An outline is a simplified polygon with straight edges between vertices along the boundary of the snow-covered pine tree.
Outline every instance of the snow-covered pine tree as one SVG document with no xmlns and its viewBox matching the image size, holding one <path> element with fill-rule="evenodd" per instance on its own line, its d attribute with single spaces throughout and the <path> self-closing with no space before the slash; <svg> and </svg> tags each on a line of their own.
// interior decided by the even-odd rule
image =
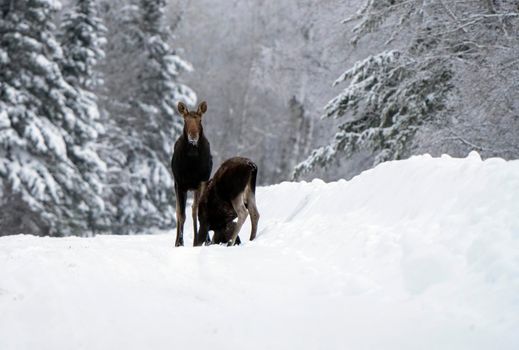
<svg viewBox="0 0 519 350">
<path fill-rule="evenodd" d="M 82 235 L 102 225 L 105 218 L 105 205 L 101 195 L 103 188 L 102 178 L 107 167 L 91 146 L 98 136 L 100 125 L 95 121 L 98 117 L 97 110 L 63 78 L 59 65 L 63 58 L 61 47 L 55 37 L 52 16 L 60 6 L 59 0 L 1 0 L 2 15 L 0 21 L 0 222 L 2 234 L 27 233 L 46 235 Z"/>
<path fill-rule="evenodd" d="M 409 155 L 409 147 L 415 132 L 427 120 L 438 116 L 445 107 L 445 100 L 451 87 L 450 81 L 452 74 L 443 59 L 435 59 L 417 64 L 415 58 L 399 51 L 385 51 L 357 63 L 336 80 L 334 86 L 349 79 L 350 84 L 343 92 L 328 103 L 325 108 L 326 112 L 325 117 L 340 118 L 351 112 L 352 117 L 340 125 L 332 144 L 314 150 L 308 159 L 297 166 L 294 172 L 295 178 L 318 166 L 325 167 L 338 157 L 350 158 L 355 152 L 362 150 L 370 150 L 374 157 L 374 165 L 387 160 L 400 159 Z"/>
<path fill-rule="evenodd" d="M 358 13 L 344 22 L 359 21 L 353 29 L 354 35 L 352 43 L 355 47 L 364 36 L 375 32 L 380 36 L 384 36 L 388 28 L 392 28 L 385 44 L 394 47 L 357 62 L 336 80 L 335 85 L 347 81 L 348 85 L 345 90 L 326 105 L 324 117 L 345 118 L 331 144 L 314 150 L 308 159 L 298 165 L 293 172 L 295 178 L 317 167 L 325 167 L 340 157 L 348 158 L 361 149 L 373 153 L 373 163 L 406 157 L 410 155 L 415 135 L 424 125 L 434 123 L 441 128 L 448 124 L 453 112 L 445 113 L 451 106 L 449 97 L 459 93 L 461 86 L 456 84 L 460 79 L 452 79 L 456 72 L 463 71 L 468 64 L 480 67 L 487 65 L 486 59 L 491 49 L 510 46 L 511 35 L 498 35 L 502 33 L 513 32 L 511 19 L 517 18 L 517 10 L 512 10 L 510 1 L 503 1 L 497 9 L 491 1 L 482 0 L 473 2 L 460 1 L 448 2 L 443 1 L 367 0 Z M 380 30 L 382 24 L 386 24 L 384 31 Z"/>
<path fill-rule="evenodd" d="M 106 43 L 106 29 L 98 13 L 97 5 L 95 0 L 76 0 L 74 7 L 65 14 L 60 27 L 60 39 L 64 54 L 64 59 L 62 65 L 62 69 L 63 75 L 67 82 L 77 88 L 81 88 L 91 92 L 94 88 L 102 83 L 100 75 L 96 68 L 99 60 L 103 59 L 105 55 L 103 47 Z"/>
<path fill-rule="evenodd" d="M 146 116 L 144 121 L 148 127 L 144 136 L 145 142 L 149 144 L 151 148 L 157 152 L 161 162 L 169 162 L 173 143 L 182 131 L 182 118 L 176 113 L 176 102 L 185 101 L 189 104 L 195 104 L 196 96 L 190 88 L 179 82 L 179 74 L 184 71 L 188 72 L 192 70 L 191 64 L 181 58 L 170 48 L 168 41 L 171 37 L 170 29 L 164 22 L 165 0 L 141 0 L 143 42 L 145 50 L 142 59 L 143 64 L 139 73 L 139 80 L 138 91 L 139 98 L 136 105 L 139 114 Z"/>
<path fill-rule="evenodd" d="M 121 21 L 118 25 L 125 29 L 118 35 L 117 51 L 123 51 L 128 64 L 124 68 L 124 79 L 126 83 L 117 99 L 108 102 L 107 106 L 116 123 L 117 130 L 111 134 L 110 143 L 117 145 L 111 164 L 114 169 L 120 169 L 114 174 L 112 187 L 116 195 L 117 215 L 117 232 L 140 231 L 154 227 L 171 228 L 175 221 L 173 181 L 169 169 L 174 142 L 182 131 L 182 118 L 176 113 L 175 104 L 181 100 L 191 104 L 196 103 L 196 96 L 192 90 L 179 82 L 179 74 L 192 69 L 190 64 L 178 56 L 168 43 L 171 39 L 170 29 L 166 26 L 164 13 L 166 4 L 165 0 L 141 0 L 123 8 Z M 120 75 L 114 70 L 112 77 L 117 79 L 106 83 L 115 84 Z"/>
<path fill-rule="evenodd" d="M 88 145 L 91 152 L 98 153 L 101 157 L 103 149 L 99 147 L 110 121 L 106 113 L 101 113 L 98 106 L 98 98 L 95 94 L 101 92 L 103 80 L 98 68 L 99 63 L 105 56 L 103 47 L 107 44 L 106 36 L 107 30 L 98 13 L 96 0 L 75 0 L 75 4 L 63 16 L 59 30 L 59 38 L 63 51 L 63 58 L 60 65 L 63 77 L 77 92 L 79 98 L 91 115 L 95 116 L 91 121 L 95 123 L 95 128 L 100 132 L 94 143 L 92 140 Z M 104 187 L 102 195 L 105 202 L 106 211 L 104 212 L 103 219 L 98 221 L 98 230 L 109 230 L 113 219 L 111 214 L 115 211 L 111 202 L 112 197 L 109 185 Z M 99 179 L 105 186 L 108 181 L 108 172 L 103 172 Z M 91 168 L 87 167 L 81 170 L 88 175 Z"/>
</svg>

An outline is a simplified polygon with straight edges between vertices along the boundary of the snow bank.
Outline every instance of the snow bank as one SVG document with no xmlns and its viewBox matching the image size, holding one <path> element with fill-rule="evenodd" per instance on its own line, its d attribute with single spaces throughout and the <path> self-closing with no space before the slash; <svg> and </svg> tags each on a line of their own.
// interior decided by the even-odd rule
<svg viewBox="0 0 519 350">
<path fill-rule="evenodd" d="M 0 349 L 144 349 L 244 349 L 518 349 L 519 343 L 519 162 L 494 159 L 483 161 L 474 152 L 466 159 L 415 157 L 405 161 L 384 163 L 347 182 L 286 183 L 258 189 L 257 201 L 261 216 L 257 241 L 232 248 L 218 246 L 173 249 L 174 233 L 147 236 L 101 236 L 86 239 L 76 238 L 55 239 L 26 236 L 0 238 Z M 193 242 L 189 234 L 185 242 Z M 248 230 L 241 237 L 248 238 Z"/>
</svg>

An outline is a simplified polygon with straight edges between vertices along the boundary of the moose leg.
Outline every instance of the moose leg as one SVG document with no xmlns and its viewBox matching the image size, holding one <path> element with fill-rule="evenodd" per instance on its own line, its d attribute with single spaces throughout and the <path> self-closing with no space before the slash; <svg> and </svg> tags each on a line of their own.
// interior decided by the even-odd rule
<svg viewBox="0 0 519 350">
<path fill-rule="evenodd" d="M 244 200 L 244 193 L 240 193 L 238 196 L 231 201 L 233 207 L 237 214 L 238 218 L 234 228 L 234 231 L 231 238 L 228 242 L 228 246 L 233 246 L 236 242 L 239 233 L 248 215 L 248 211 L 245 205 Z"/>
<path fill-rule="evenodd" d="M 200 197 L 204 192 L 207 186 L 207 182 L 202 181 L 199 186 L 198 188 L 199 194 Z"/>
<path fill-rule="evenodd" d="M 204 217 L 199 217 L 200 221 L 200 227 L 195 238 L 195 246 L 201 246 L 205 241 L 206 246 L 210 244 L 209 235 L 209 229 L 207 221 L 208 220 Z"/>
<path fill-rule="evenodd" d="M 198 204 L 200 196 L 200 192 L 198 189 L 194 191 L 194 195 L 192 207 L 192 216 L 194 233 L 193 236 L 193 246 L 197 246 L 198 224 L 198 214 L 197 216 L 198 208 Z"/>
<path fill-rule="evenodd" d="M 193 221 L 195 225 L 197 217 L 200 219 L 200 228 L 198 231 L 196 225 L 194 228 L 195 233 L 194 246 L 201 246 L 202 244 L 209 245 L 211 244 L 210 238 L 209 238 L 207 218 L 203 218 L 199 217 L 196 213 L 198 212 L 200 199 L 204 192 L 207 184 L 206 182 L 201 182 L 198 188 L 195 192 L 195 197 L 193 205 Z"/>
<path fill-rule="evenodd" d="M 187 197 L 187 191 L 180 189 L 175 183 L 176 203 L 176 207 L 177 229 L 177 234 L 175 246 L 178 247 L 184 245 L 183 238 L 183 229 L 185 221 L 185 209 Z"/>
<path fill-rule="evenodd" d="M 254 192 L 253 192 L 249 190 L 248 193 L 247 204 L 247 208 L 249 212 L 251 220 L 251 226 L 252 226 L 250 238 L 251 241 L 255 239 L 257 231 L 258 223 L 260 215 L 257 209 Z"/>
</svg>

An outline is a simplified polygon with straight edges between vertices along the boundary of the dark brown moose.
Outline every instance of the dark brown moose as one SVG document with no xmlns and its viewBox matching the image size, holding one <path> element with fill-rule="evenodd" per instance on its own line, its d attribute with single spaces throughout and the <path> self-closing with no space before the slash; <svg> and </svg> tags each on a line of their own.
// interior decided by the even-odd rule
<svg viewBox="0 0 519 350">
<path fill-rule="evenodd" d="M 209 242 L 209 230 L 214 231 L 212 242 L 217 244 L 226 243 L 230 246 L 240 242 L 238 235 L 249 213 L 250 214 L 252 227 L 250 240 L 254 239 L 256 235 L 259 216 L 255 200 L 255 193 L 257 170 L 256 164 L 249 159 L 240 157 L 235 157 L 227 160 L 221 165 L 207 185 L 199 201 L 199 210 L 198 215 L 200 223 L 200 230 L 198 234 L 198 243 Z"/>
<path fill-rule="evenodd" d="M 194 191 L 194 199 L 192 207 L 192 213 L 194 232 L 194 246 L 200 245 L 204 242 L 197 242 L 197 211 L 199 198 L 204 187 L 210 176 L 212 169 L 212 158 L 210 150 L 210 145 L 203 132 L 202 121 L 203 114 L 207 112 L 207 103 L 203 102 L 199 104 L 197 111 L 189 111 L 184 103 L 178 102 L 178 110 L 184 120 L 184 124 L 183 133 L 175 143 L 173 156 L 171 161 L 171 165 L 175 183 L 176 207 L 177 233 L 175 246 L 184 246 L 183 229 L 186 217 L 185 210 L 188 191 Z"/>
</svg>

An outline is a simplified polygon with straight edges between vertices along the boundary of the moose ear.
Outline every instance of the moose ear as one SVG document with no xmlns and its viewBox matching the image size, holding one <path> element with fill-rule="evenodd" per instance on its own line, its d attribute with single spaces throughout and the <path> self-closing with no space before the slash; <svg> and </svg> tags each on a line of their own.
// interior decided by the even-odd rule
<svg viewBox="0 0 519 350">
<path fill-rule="evenodd" d="M 198 114 L 201 114 L 199 115 L 206 113 L 207 109 L 207 103 L 204 101 L 200 103 L 198 107 Z"/>
<path fill-rule="evenodd" d="M 186 106 L 183 102 L 179 102 L 177 106 L 178 110 L 179 113 L 184 116 L 185 115 L 188 113 L 188 110 Z"/>
</svg>

